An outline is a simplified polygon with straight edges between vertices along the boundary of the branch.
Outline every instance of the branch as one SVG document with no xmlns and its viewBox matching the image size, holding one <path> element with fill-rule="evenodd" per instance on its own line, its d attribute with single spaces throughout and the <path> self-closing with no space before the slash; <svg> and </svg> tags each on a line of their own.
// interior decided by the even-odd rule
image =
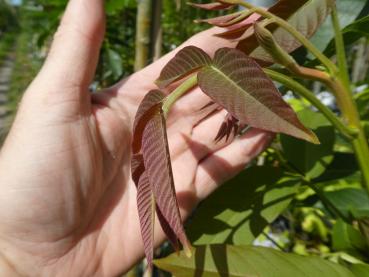
<svg viewBox="0 0 369 277">
<path fill-rule="evenodd" d="M 357 131 L 347 126 L 339 120 L 335 114 L 328 108 L 323 104 L 320 101 L 312 92 L 293 79 L 281 73 L 268 69 L 264 69 L 264 71 L 269 77 L 278 82 L 284 85 L 306 99 L 324 115 L 347 139 L 351 140 L 357 135 Z"/>
</svg>

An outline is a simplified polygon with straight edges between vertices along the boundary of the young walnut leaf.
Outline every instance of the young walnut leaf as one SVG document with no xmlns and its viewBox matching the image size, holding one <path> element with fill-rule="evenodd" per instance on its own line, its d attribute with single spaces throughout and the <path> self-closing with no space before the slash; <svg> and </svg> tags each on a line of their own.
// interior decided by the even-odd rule
<svg viewBox="0 0 369 277">
<path fill-rule="evenodd" d="M 189 2 L 188 4 L 194 7 L 195 7 L 207 10 L 222 10 L 231 8 L 235 6 L 234 4 L 231 4 L 219 2 L 207 3 L 208 4 L 195 3 Z"/>
<path fill-rule="evenodd" d="M 176 81 L 183 78 L 193 72 L 206 65 L 211 63 L 211 58 L 204 51 L 197 47 L 193 46 L 188 46 L 179 51 L 172 60 L 168 62 L 161 72 L 160 76 L 156 83 L 161 89 Z"/>
<path fill-rule="evenodd" d="M 180 215 L 176 196 L 167 139 L 165 120 L 162 109 L 162 103 L 165 96 L 160 90 L 153 90 L 146 95 L 140 105 L 137 112 L 134 125 L 132 151 L 133 155 L 131 165 L 132 178 L 136 185 L 137 189 L 137 201 L 141 230 L 144 246 L 146 256 L 150 265 L 152 264 L 155 214 L 156 209 L 158 218 L 163 230 L 166 234 L 175 248 L 178 249 L 178 238 L 186 249 L 190 254 L 190 245 L 185 234 Z"/>
<path fill-rule="evenodd" d="M 147 123 L 152 117 L 154 113 L 157 113 L 158 109 L 162 102 L 163 98 L 161 94 L 154 90 L 146 94 L 139 107 L 136 114 L 133 129 L 133 139 L 132 148 L 133 154 L 137 154 L 140 151 L 142 142 L 142 135 L 144 127 Z"/>
<path fill-rule="evenodd" d="M 219 141 L 226 137 L 226 141 L 228 141 L 229 138 L 233 131 L 233 135 L 236 136 L 239 130 L 239 120 L 231 115 L 232 114 L 227 114 L 215 138 L 215 141 Z"/>
<path fill-rule="evenodd" d="M 158 208 L 165 219 L 169 224 L 171 228 L 182 244 L 187 252 L 190 252 L 190 245 L 187 239 L 183 226 L 176 197 L 175 189 L 168 144 L 167 139 L 165 118 L 162 110 L 160 109 L 147 124 L 143 132 L 142 143 L 142 152 L 145 166 L 152 189 Z"/>
<path fill-rule="evenodd" d="M 315 143 L 320 143 L 313 132 L 303 126 L 292 109 L 283 99 L 271 80 L 266 75 L 255 61 L 247 56 L 239 50 L 228 48 L 222 48 L 217 51 L 212 64 L 201 69 L 198 74 L 199 87 L 214 101 L 225 108 L 229 113 L 243 124 L 247 124 L 253 127 L 270 131 L 283 133 Z"/>
<path fill-rule="evenodd" d="M 233 26 L 225 31 L 215 34 L 215 36 L 227 39 L 233 40 L 238 39 L 246 33 L 251 35 L 253 31 L 253 30 L 249 29 L 254 25 L 251 23 L 243 23 L 235 27 Z"/>
<path fill-rule="evenodd" d="M 216 36 L 228 39 L 237 39 L 241 40 L 246 39 L 246 43 L 253 50 L 258 46 L 257 42 L 253 34 L 252 30 L 250 31 L 249 29 L 252 25 L 254 21 L 261 21 L 263 18 L 260 16 L 255 14 L 251 11 L 243 10 L 236 13 L 231 14 L 220 17 L 207 19 L 208 20 L 198 20 L 198 22 L 205 22 L 216 26 L 223 27 L 232 26 L 229 30 L 216 34 Z M 268 9 L 268 11 L 279 17 L 283 19 L 287 19 L 290 17 L 309 0 L 297 0 L 293 1 L 287 0 L 281 0 Z M 253 22 L 246 21 L 251 15 L 255 16 Z M 241 20 L 245 22 L 240 23 Z M 196 7 L 198 5 L 192 5 Z"/>
<path fill-rule="evenodd" d="M 195 20 L 196 23 L 203 22 L 213 25 L 221 27 L 226 27 L 234 24 L 239 22 L 239 21 L 243 20 L 240 16 L 242 12 L 235 12 L 237 13 L 233 13 L 216 17 L 207 19 L 203 19 Z"/>
<path fill-rule="evenodd" d="M 178 240 L 176 235 L 171 228 L 169 224 L 165 218 L 162 214 L 155 202 L 155 200 L 151 191 L 151 185 L 149 194 L 147 190 L 147 185 L 150 185 L 145 171 L 144 162 L 142 154 L 134 154 L 132 158 L 131 166 L 132 178 L 137 188 L 137 201 L 142 237 L 143 237 L 144 245 L 145 254 L 150 265 L 153 257 L 153 241 L 151 240 L 152 236 L 148 237 L 148 233 L 153 233 L 154 220 L 155 220 L 152 207 L 155 205 L 155 209 L 161 226 L 164 232 L 175 250 L 179 252 L 179 245 Z M 148 208 L 150 208 L 151 213 L 147 212 Z M 152 220 L 152 224 L 148 224 Z"/>
<path fill-rule="evenodd" d="M 138 182 L 137 189 L 137 205 L 139 216 L 141 230 L 141 234 L 144 244 L 144 251 L 149 265 L 152 265 L 154 245 L 154 234 L 155 212 L 155 200 L 148 177 L 146 170 L 141 175 Z"/>
<path fill-rule="evenodd" d="M 294 26 L 298 31 L 306 37 L 309 38 L 316 32 L 318 28 L 324 21 L 329 14 L 332 8 L 335 4 L 335 0 L 299 0 L 293 1 L 285 0 L 281 0 L 274 6 L 269 9 L 270 12 L 288 21 L 290 25 Z M 301 46 L 301 43 L 288 32 L 274 23 L 265 26 L 273 35 L 276 41 L 285 51 L 289 53 Z M 273 62 L 272 58 L 263 48 L 258 46 L 258 42 L 254 34 L 244 39 L 243 38 L 236 47 L 255 59 L 268 62 Z"/>
</svg>

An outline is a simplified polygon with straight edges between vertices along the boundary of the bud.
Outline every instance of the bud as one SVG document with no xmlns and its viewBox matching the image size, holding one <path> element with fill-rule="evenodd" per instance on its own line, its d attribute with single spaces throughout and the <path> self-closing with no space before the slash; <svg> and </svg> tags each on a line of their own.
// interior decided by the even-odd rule
<svg viewBox="0 0 369 277">
<path fill-rule="evenodd" d="M 288 68 L 296 66 L 297 64 L 293 57 L 288 54 L 275 40 L 271 32 L 264 27 L 259 23 L 255 22 L 254 25 L 254 29 L 255 35 L 260 45 L 267 53 L 271 55 L 275 62 L 280 64 Z"/>
</svg>

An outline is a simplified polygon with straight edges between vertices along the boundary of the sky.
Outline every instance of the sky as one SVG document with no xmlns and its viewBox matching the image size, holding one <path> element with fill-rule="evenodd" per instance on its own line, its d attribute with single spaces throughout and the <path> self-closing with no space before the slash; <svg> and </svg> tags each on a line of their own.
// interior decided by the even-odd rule
<svg viewBox="0 0 369 277">
<path fill-rule="evenodd" d="M 22 0 L 10 0 L 9 2 L 14 5 L 20 5 L 22 2 Z"/>
</svg>

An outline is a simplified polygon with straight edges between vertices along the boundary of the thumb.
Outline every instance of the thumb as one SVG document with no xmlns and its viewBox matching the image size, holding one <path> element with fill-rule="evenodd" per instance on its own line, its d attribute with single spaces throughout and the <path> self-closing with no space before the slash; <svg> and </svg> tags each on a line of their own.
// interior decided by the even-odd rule
<svg viewBox="0 0 369 277">
<path fill-rule="evenodd" d="M 79 88 L 80 92 L 84 91 L 86 93 L 88 87 L 94 76 L 98 60 L 100 48 L 103 40 L 105 25 L 104 0 L 70 0 L 60 25 L 54 37 L 50 52 L 40 73 L 35 81 L 40 80 L 44 87 L 46 86 L 48 91 L 54 91 L 61 93 L 69 88 Z"/>
</svg>

